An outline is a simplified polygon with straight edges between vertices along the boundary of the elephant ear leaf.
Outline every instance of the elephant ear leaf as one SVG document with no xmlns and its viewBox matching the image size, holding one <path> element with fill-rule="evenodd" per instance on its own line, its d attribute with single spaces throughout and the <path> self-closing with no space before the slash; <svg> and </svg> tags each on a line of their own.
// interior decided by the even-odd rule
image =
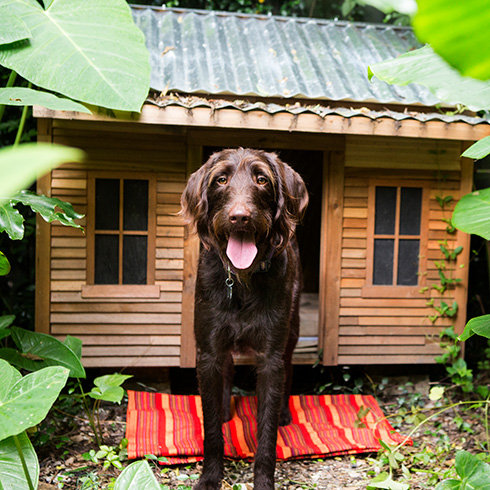
<svg viewBox="0 0 490 490">
<path fill-rule="evenodd" d="M 10 15 L 22 21 L 30 33 L 28 41 L 5 46 L 0 52 L 0 64 L 13 70 L 37 86 L 86 103 L 118 110 L 139 112 L 149 90 L 150 71 L 149 58 L 143 34 L 134 24 L 129 5 L 123 0 L 50 0 L 44 2 L 44 9 L 36 0 L 10 0 L 7 7 Z"/>
<path fill-rule="evenodd" d="M 466 195 L 461 198 L 455 207 L 452 218 L 452 222 L 453 226 L 467 233 L 476 234 L 490 241 L 490 188 L 486 188 Z"/>
</svg>

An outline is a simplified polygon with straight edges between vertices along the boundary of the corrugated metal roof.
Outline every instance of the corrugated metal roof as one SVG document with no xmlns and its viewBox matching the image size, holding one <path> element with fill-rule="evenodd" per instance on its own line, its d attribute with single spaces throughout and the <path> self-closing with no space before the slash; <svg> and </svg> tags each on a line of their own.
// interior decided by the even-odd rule
<svg viewBox="0 0 490 490">
<path fill-rule="evenodd" d="M 147 101 L 160 107 L 176 106 L 191 109 L 202 107 L 208 108 L 214 111 L 225 109 L 236 109 L 243 112 L 260 111 L 270 114 L 289 113 L 294 115 L 305 114 L 314 114 L 322 118 L 332 115 L 337 115 L 347 118 L 363 116 L 373 120 L 388 118 L 398 121 L 413 119 L 423 123 L 435 120 L 447 123 L 462 122 L 473 125 L 489 122 L 486 118 L 473 117 L 462 114 L 448 114 L 440 112 L 426 113 L 406 110 L 402 112 L 385 109 L 377 111 L 366 108 L 331 107 L 319 104 L 313 105 L 306 105 L 298 103 L 288 105 L 284 104 L 257 102 L 251 102 L 244 100 L 231 101 L 220 99 L 210 99 L 197 96 L 182 96 L 172 94 L 160 96 Z"/>
<path fill-rule="evenodd" d="M 366 102 L 433 105 L 439 102 L 427 89 L 413 85 L 404 87 L 392 86 L 378 80 L 368 82 L 367 65 L 391 58 L 419 46 L 410 28 L 382 25 L 375 25 L 329 20 L 246 15 L 221 12 L 157 8 L 133 6 L 133 15 L 136 23 L 145 34 L 152 67 L 151 87 L 158 91 L 176 91 L 194 94 L 228 94 L 243 96 L 302 98 L 338 101 L 343 100 Z"/>
</svg>

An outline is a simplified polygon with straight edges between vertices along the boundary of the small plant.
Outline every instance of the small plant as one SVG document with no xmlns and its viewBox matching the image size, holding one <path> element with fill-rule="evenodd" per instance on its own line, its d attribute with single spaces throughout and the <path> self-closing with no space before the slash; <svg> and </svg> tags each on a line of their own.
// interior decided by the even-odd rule
<svg viewBox="0 0 490 490">
<path fill-rule="evenodd" d="M 99 460 L 103 460 L 103 468 L 108 469 L 111 465 L 115 467 L 120 470 L 124 469 L 123 468 L 122 462 L 127 459 L 127 440 L 123 440 L 120 446 L 116 448 L 111 446 L 100 446 L 99 451 L 91 450 L 83 454 L 82 456 L 85 460 L 94 462 L 95 464 L 99 464 Z"/>
</svg>

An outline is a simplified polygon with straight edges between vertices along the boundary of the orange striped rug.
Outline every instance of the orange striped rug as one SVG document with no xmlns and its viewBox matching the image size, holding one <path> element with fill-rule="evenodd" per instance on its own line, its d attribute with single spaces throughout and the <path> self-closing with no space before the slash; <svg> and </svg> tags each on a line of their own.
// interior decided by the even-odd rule
<svg viewBox="0 0 490 490">
<path fill-rule="evenodd" d="M 376 451 L 380 449 L 379 439 L 388 444 L 399 444 L 405 439 L 395 431 L 384 416 L 374 397 L 362 395 L 325 395 L 321 396 L 291 396 L 290 407 L 293 419 L 292 424 L 278 429 L 277 458 L 281 460 L 300 458 L 314 458 Z M 149 454 L 166 457 L 169 464 L 194 462 L 202 459 L 203 436 L 201 400 L 199 396 L 187 396 L 128 391 L 128 404 L 126 437 L 128 441 L 128 458 L 133 459 Z M 225 456 L 232 459 L 249 459 L 253 457 L 256 446 L 256 397 L 232 397 L 232 419 L 223 426 L 225 442 Z M 359 417 L 368 410 L 366 416 Z"/>
</svg>

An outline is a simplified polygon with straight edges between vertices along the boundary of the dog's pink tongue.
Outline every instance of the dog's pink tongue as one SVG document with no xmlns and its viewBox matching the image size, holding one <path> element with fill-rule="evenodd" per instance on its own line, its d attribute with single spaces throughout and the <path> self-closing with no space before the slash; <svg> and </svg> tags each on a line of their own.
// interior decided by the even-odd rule
<svg viewBox="0 0 490 490">
<path fill-rule="evenodd" d="M 229 237 L 226 253 L 233 265 L 237 269 L 246 269 L 251 266 L 258 252 L 254 239 L 253 233 L 234 233 Z"/>
</svg>

